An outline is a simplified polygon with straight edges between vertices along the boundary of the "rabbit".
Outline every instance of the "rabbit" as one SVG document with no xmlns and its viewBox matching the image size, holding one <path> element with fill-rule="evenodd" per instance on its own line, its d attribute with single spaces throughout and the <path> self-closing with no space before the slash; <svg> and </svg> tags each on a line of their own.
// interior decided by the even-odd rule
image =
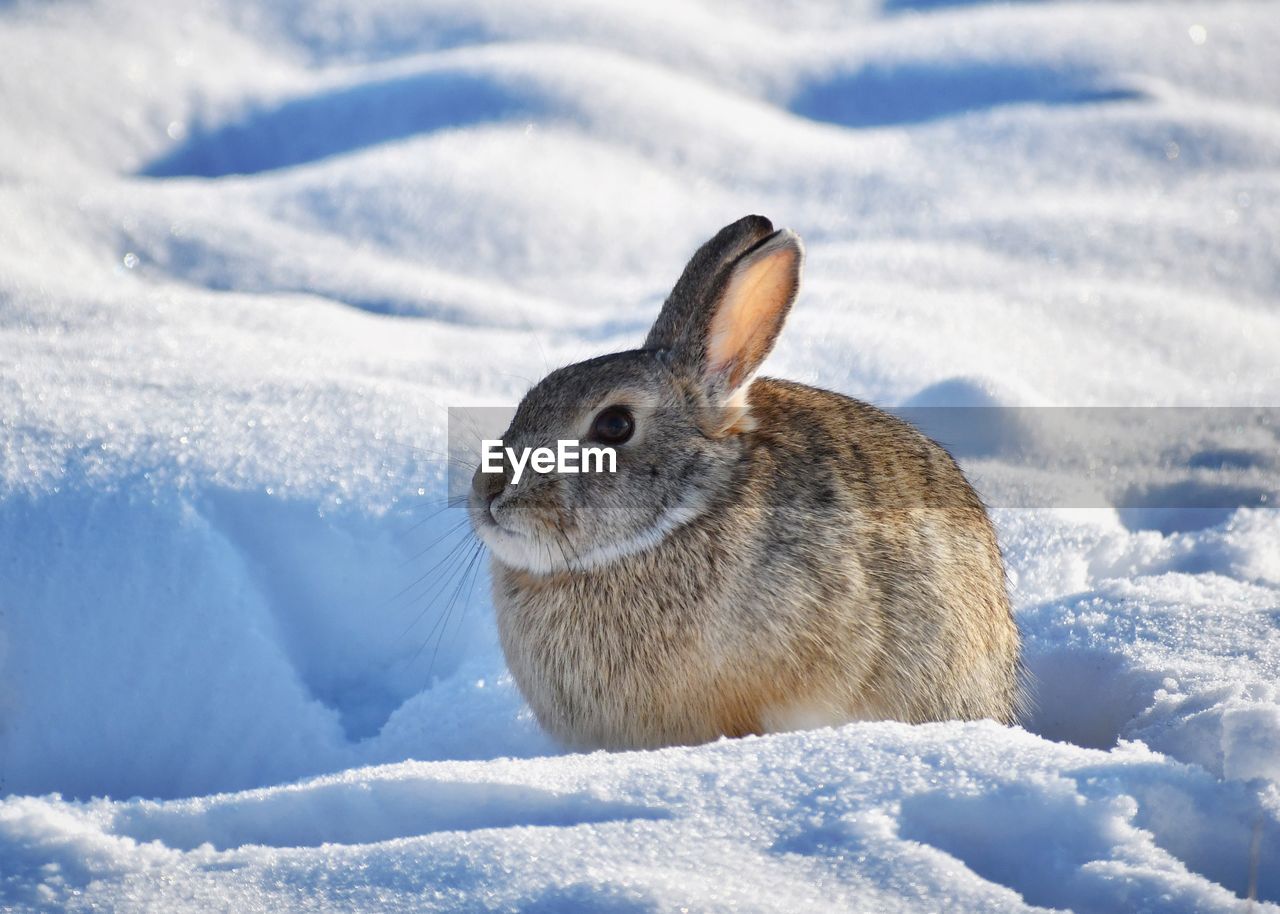
<svg viewBox="0 0 1280 914">
<path fill-rule="evenodd" d="M 614 448 L 615 472 L 534 474 L 513 485 L 508 461 L 499 472 L 475 472 L 466 502 L 474 530 L 489 548 L 498 634 L 511 674 L 542 727 L 568 749 L 642 749 L 866 720 L 930 721 L 989 718 L 1012 724 L 1020 711 L 1020 638 L 1010 610 L 1000 552 L 986 509 L 948 453 L 901 419 L 835 392 L 754 375 L 773 347 L 798 292 L 804 250 L 797 235 L 755 214 L 726 226 L 692 256 L 641 348 L 599 357 L 553 371 L 526 394 L 502 440 L 506 446 L 544 447 L 564 438 Z"/>
</svg>

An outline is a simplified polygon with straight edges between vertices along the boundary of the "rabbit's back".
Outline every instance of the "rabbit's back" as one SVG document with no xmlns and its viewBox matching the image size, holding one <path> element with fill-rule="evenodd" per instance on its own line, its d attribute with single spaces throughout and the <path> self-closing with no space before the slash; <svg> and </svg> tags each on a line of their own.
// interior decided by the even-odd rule
<svg viewBox="0 0 1280 914">
<path fill-rule="evenodd" d="M 1019 705 L 1019 636 L 1010 610 L 1003 567 L 995 533 L 983 504 L 947 451 L 902 420 L 859 400 L 792 382 L 760 378 L 751 389 L 755 485 L 768 491 L 765 501 L 777 507 L 767 521 L 772 551 L 783 554 L 778 564 L 805 567 L 812 576 L 812 596 L 823 595 L 827 611 L 840 618 L 845 629 L 872 630 L 876 646 L 872 667 L 865 677 L 865 695 L 876 716 L 912 721 L 989 717 L 1012 723 Z M 831 593 L 818 569 L 824 554 L 844 564 L 843 594 Z M 796 536 L 797 530 L 828 527 L 829 533 L 807 541 Z"/>
</svg>

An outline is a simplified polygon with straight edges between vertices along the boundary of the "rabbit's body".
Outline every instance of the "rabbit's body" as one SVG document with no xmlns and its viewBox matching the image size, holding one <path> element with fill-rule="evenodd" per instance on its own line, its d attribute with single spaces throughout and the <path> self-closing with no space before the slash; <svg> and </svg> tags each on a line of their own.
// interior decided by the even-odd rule
<svg viewBox="0 0 1280 914">
<path fill-rule="evenodd" d="M 568 745 L 583 748 L 649 747 L 864 719 L 932 720 L 989 717 L 1011 723 L 1018 705 L 1019 637 L 1011 616 L 999 550 L 984 508 L 949 454 L 907 424 L 862 402 L 804 385 L 751 377 L 770 349 L 796 293 L 801 256 L 798 238 L 751 216 L 724 229 L 694 256 L 642 348 L 556 370 L 527 394 L 505 436 L 506 444 L 544 447 L 559 437 L 616 444 L 617 473 L 575 476 L 551 473 L 515 484 L 511 473 L 475 475 L 470 506 L 474 526 L 490 547 L 499 633 L 512 674 L 544 727 Z"/>
<path fill-rule="evenodd" d="M 494 569 L 499 632 L 513 675 L 544 727 L 568 745 L 612 748 L 657 746 L 863 719 L 928 720 L 989 717 L 1010 722 L 1016 708 L 1018 636 L 1011 619 L 994 535 L 982 506 L 948 454 L 905 423 L 868 405 L 830 392 L 763 378 L 752 385 L 749 397 L 756 428 L 742 436 L 738 472 L 704 514 L 669 534 L 659 545 L 598 568 L 539 575 L 497 564 Z"/>
</svg>

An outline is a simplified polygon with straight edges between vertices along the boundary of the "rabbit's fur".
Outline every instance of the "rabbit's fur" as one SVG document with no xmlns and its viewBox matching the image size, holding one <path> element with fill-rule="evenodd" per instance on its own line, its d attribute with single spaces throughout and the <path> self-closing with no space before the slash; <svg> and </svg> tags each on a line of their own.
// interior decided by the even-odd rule
<svg viewBox="0 0 1280 914">
<path fill-rule="evenodd" d="M 604 408 L 621 404 L 634 414 L 635 435 L 617 448 L 617 473 L 541 474 L 511 486 L 509 474 L 476 474 L 469 503 L 473 525 L 490 549 L 499 634 L 512 674 L 544 728 L 570 747 L 629 748 L 695 743 L 732 736 L 865 719 L 920 721 L 988 717 L 1012 723 L 1019 704 L 1019 637 L 1009 609 L 1002 563 L 988 514 L 948 453 L 905 423 L 860 401 L 796 383 L 751 377 L 771 349 L 798 289 L 802 250 L 797 236 L 753 215 L 726 227 L 694 255 L 641 349 L 602 357 L 554 371 L 527 394 L 503 440 L 507 446 L 546 446 L 561 438 L 589 441 L 594 417 Z"/>
</svg>

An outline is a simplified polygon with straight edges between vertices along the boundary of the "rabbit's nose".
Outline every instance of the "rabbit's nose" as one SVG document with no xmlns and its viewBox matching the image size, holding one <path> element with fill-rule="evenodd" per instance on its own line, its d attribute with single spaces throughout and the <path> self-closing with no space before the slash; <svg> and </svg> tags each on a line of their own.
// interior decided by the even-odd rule
<svg viewBox="0 0 1280 914">
<path fill-rule="evenodd" d="M 502 472 L 487 473 L 480 471 L 476 473 L 473 482 L 474 489 L 487 508 L 491 506 L 494 501 L 505 489 L 508 481 L 505 466 Z"/>
</svg>

